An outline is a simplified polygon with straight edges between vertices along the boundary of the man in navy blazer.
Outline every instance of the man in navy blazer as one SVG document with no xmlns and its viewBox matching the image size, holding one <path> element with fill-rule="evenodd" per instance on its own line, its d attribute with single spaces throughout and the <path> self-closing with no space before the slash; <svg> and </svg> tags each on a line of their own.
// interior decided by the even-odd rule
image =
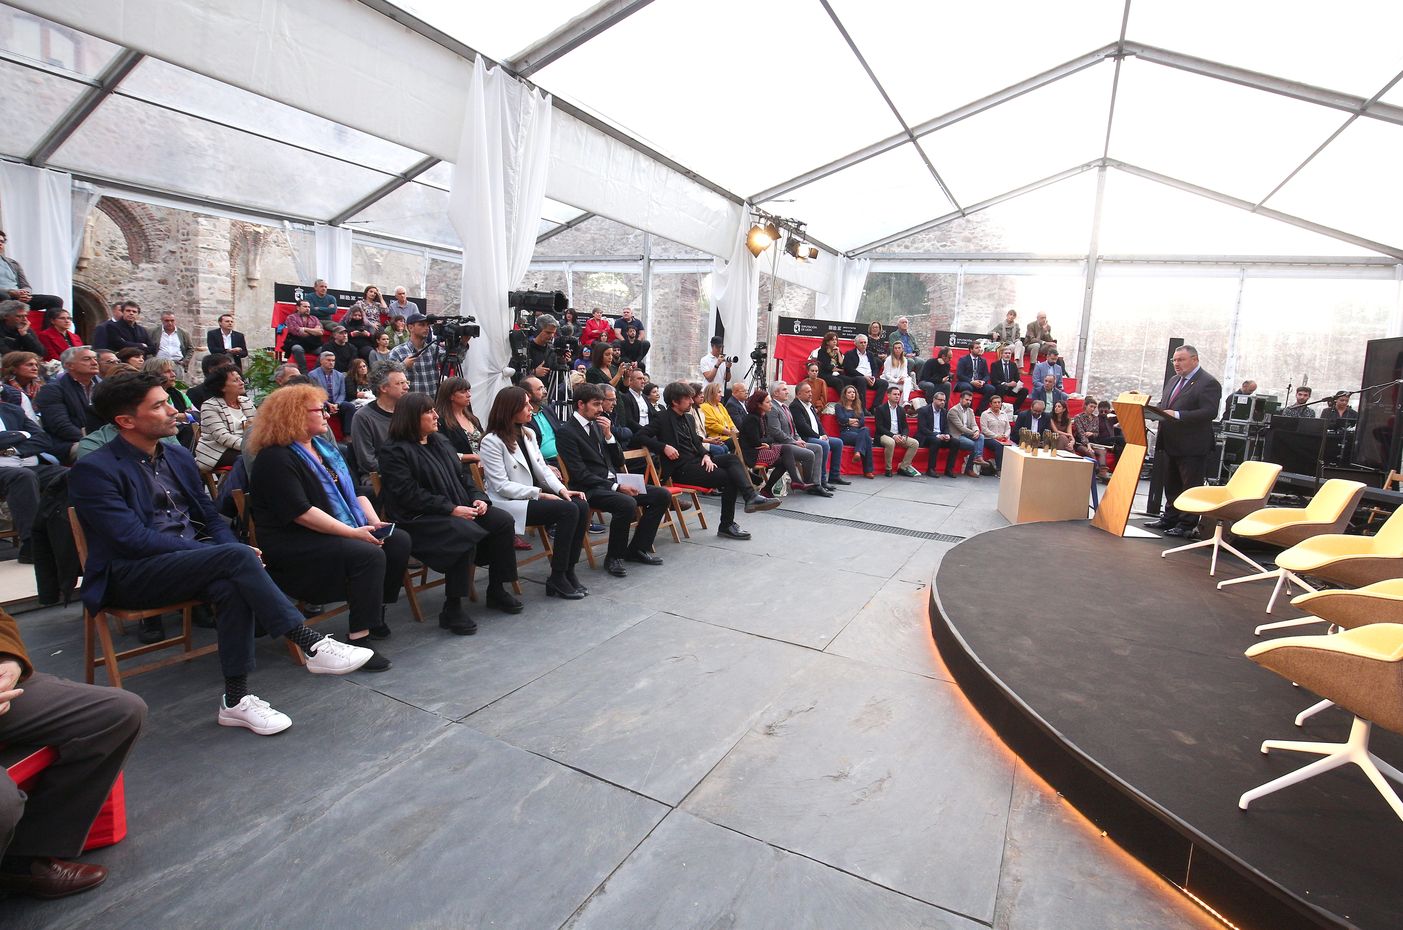
<svg viewBox="0 0 1403 930">
<path fill-rule="evenodd" d="M 65 370 L 63 375 L 41 388 L 35 400 L 35 409 L 50 437 L 57 443 L 76 444 L 89 431 L 99 428 L 103 425 L 92 410 L 91 399 L 97 380 L 98 371 L 97 354 L 90 346 L 75 346 L 64 351 L 60 357 Z M 72 457 L 65 452 L 61 457 L 66 460 Z"/>
<path fill-rule="evenodd" d="M 962 357 L 957 361 L 955 379 L 955 390 L 957 395 L 967 391 L 983 399 L 981 406 L 987 406 L 988 398 L 999 391 L 991 381 L 989 365 L 983 354 L 983 341 L 976 340 L 972 346 L 969 354 Z"/>
<path fill-rule="evenodd" d="M 937 457 L 941 449 L 947 450 L 945 476 L 953 479 L 957 450 L 953 435 L 950 432 L 947 419 L 948 413 L 945 409 L 945 394 L 936 391 L 930 399 L 930 403 L 920 409 L 917 414 L 917 443 L 928 450 L 928 459 L 925 473 L 926 477 L 937 477 Z"/>
<path fill-rule="evenodd" d="M 27 417 L 20 407 L 10 403 L 0 403 L 0 498 L 7 502 L 21 543 L 19 562 L 32 565 L 31 531 L 38 511 L 41 490 L 61 474 L 66 470 L 56 462 L 68 452 L 62 444 L 54 443 L 38 423 Z"/>
<path fill-rule="evenodd" d="M 234 330 L 234 315 L 225 313 L 219 317 L 219 327 L 207 331 L 207 347 L 210 354 L 219 354 L 228 355 L 234 362 L 235 368 L 242 372 L 242 361 L 248 354 L 246 339 L 244 333 Z"/>
<path fill-rule="evenodd" d="M 1165 530 L 1165 535 L 1183 537 L 1193 534 L 1199 520 L 1199 515 L 1177 511 L 1171 504 L 1184 490 L 1204 484 L 1207 460 L 1214 447 L 1213 423 L 1221 406 L 1222 386 L 1213 376 L 1201 368 L 1197 351 L 1192 345 L 1183 345 L 1175 351 L 1172 360 L 1175 375 L 1167 381 L 1157 406 L 1169 413 L 1169 418 L 1162 421 L 1158 430 L 1155 455 L 1166 459 L 1164 491 L 1166 505 L 1160 520 L 1146 525 L 1150 528 Z"/>
<path fill-rule="evenodd" d="M 69 496 L 84 530 L 88 549 L 81 595 L 86 609 L 93 612 L 105 606 L 141 608 L 191 599 L 215 603 L 219 658 L 226 684 L 217 719 L 220 725 L 245 727 L 260 735 L 271 735 L 292 725 L 289 718 L 248 692 L 247 675 L 254 667 L 255 620 L 271 636 L 283 636 L 308 652 L 308 670 L 320 674 L 343 674 L 361 667 L 374 652 L 333 640 L 307 628 L 299 611 L 273 583 L 254 548 L 240 543 L 219 515 L 204 488 L 192 455 L 184 448 L 159 442 L 178 431 L 179 417 L 170 403 L 161 379 L 143 372 L 118 373 L 95 390 L 94 404 L 99 414 L 117 426 L 118 436 L 102 448 L 84 457 L 69 473 Z"/>
</svg>

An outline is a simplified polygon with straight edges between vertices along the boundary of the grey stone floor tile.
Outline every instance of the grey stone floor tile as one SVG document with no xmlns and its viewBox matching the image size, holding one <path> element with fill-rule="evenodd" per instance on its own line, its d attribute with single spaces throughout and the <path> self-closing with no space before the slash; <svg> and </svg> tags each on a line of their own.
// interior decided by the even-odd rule
<svg viewBox="0 0 1403 930">
<path fill-rule="evenodd" d="M 943 477 L 933 478 L 923 476 L 919 479 L 883 480 L 876 496 L 881 498 L 909 500 L 956 507 L 971 497 L 982 496 L 983 486 L 980 479 L 957 478 L 952 480 Z"/>
<path fill-rule="evenodd" d="M 998 930 L 1063 930 L 1068 927 L 1113 928 L 1120 930 L 1208 930 L 1222 926 L 1130 857 L 1065 802 L 1020 762 L 1016 777 L 998 899 L 993 926 Z"/>
<path fill-rule="evenodd" d="M 942 525 L 939 531 L 951 535 L 966 538 L 991 529 L 995 529 L 1009 525 L 1008 521 L 999 513 L 995 503 L 991 503 L 986 507 L 983 501 L 972 504 L 967 502 L 956 509 Z"/>
<path fill-rule="evenodd" d="M 928 540 L 919 548 L 895 574 L 893 578 L 897 580 L 926 585 L 933 584 L 935 574 L 944 556 L 955 544 L 936 540 Z"/>
<path fill-rule="evenodd" d="M 476 609 L 471 611 L 480 626 L 477 634 L 462 638 L 437 627 L 437 609 L 426 619 L 427 636 L 408 650 L 401 644 L 398 631 L 386 647 L 393 645 L 394 668 L 359 680 L 366 686 L 410 704 L 453 719 L 460 719 L 561 665 L 651 615 L 650 609 L 592 594 L 579 602 L 545 601 L 540 586 L 528 585 L 522 599 L 529 609 L 514 616 Z"/>
<path fill-rule="evenodd" d="M 956 512 L 956 508 L 944 504 L 928 503 L 891 496 L 879 495 L 871 498 L 853 513 L 854 518 L 870 523 L 894 526 L 924 532 L 945 532 L 943 527 L 948 519 Z"/>
<path fill-rule="evenodd" d="M 661 801 L 675 803 L 685 796 L 751 726 L 792 674 L 816 659 L 815 652 L 660 613 L 463 721 L 471 727 Z"/>
<path fill-rule="evenodd" d="M 830 928 L 937 928 L 941 930 L 975 930 L 979 924 L 675 810 L 667 817 L 566 926 L 571 930 L 618 930 L 622 928 L 780 928 L 795 930 Z"/>
<path fill-rule="evenodd" d="M 919 538 L 875 533 L 869 530 L 840 525 L 800 524 L 779 518 L 754 529 L 752 540 L 740 541 L 714 537 L 705 544 L 745 555 L 768 557 L 885 579 L 891 577 L 926 541 Z"/>
<path fill-rule="evenodd" d="M 985 923 L 993 915 L 1015 759 L 985 728 L 950 684 L 826 654 L 797 677 L 744 738 L 683 803 L 688 812 Z"/>
<path fill-rule="evenodd" d="M 927 586 L 890 580 L 869 602 L 832 642 L 824 652 L 848 657 L 872 664 L 948 681 L 952 680 L 940 659 L 931 635 L 928 613 L 929 593 Z"/>
</svg>

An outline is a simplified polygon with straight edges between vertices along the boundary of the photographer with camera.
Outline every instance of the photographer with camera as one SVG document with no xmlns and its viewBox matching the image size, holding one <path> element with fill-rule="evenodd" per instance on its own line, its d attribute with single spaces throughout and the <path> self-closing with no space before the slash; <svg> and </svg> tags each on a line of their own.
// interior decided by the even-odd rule
<svg viewBox="0 0 1403 930">
<path fill-rule="evenodd" d="M 719 383 L 725 389 L 732 379 L 732 366 L 740 360 L 736 356 L 726 357 L 724 353 L 724 340 L 720 337 L 712 337 L 710 341 L 710 352 L 702 358 L 699 364 L 700 374 L 704 384 Z"/>
<path fill-rule="evenodd" d="M 524 369 L 519 367 L 513 377 L 514 383 L 520 384 L 522 380 L 528 377 L 534 377 L 545 381 L 553 370 L 567 370 L 571 359 L 568 350 L 563 357 L 557 352 L 555 346 L 559 325 L 557 319 L 549 314 L 542 314 L 535 320 L 536 332 L 525 344 L 526 362 Z"/>
<path fill-rule="evenodd" d="M 390 352 L 391 360 L 403 364 L 408 375 L 411 391 L 436 396 L 439 380 L 439 365 L 443 356 L 442 346 L 435 341 L 431 341 L 431 328 L 429 318 L 419 313 L 412 313 L 406 320 L 409 338 Z"/>
</svg>

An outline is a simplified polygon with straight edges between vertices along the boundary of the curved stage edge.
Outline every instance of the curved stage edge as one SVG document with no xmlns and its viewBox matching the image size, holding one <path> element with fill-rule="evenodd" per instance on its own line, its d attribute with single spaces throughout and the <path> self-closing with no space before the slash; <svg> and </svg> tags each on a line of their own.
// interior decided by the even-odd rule
<svg viewBox="0 0 1403 930">
<path fill-rule="evenodd" d="M 1249 584 L 1216 591 L 1216 581 L 1246 573 L 1220 559 L 1218 577 L 1210 579 L 1206 549 L 1162 558 L 1171 540 L 1117 538 L 1078 522 L 1013 525 L 971 537 L 946 553 L 930 590 L 930 624 L 940 654 L 963 693 L 1008 746 L 1120 846 L 1166 880 L 1243 928 L 1398 927 L 1397 846 L 1403 826 L 1353 765 L 1261 799 L 1246 813 L 1235 806 L 1240 793 L 1316 758 L 1295 753 L 1260 754 L 1260 742 L 1269 738 L 1343 740 L 1351 718 L 1338 708 L 1319 715 L 1303 729 L 1293 726 L 1293 716 L 1316 699 L 1242 656 L 1266 607 L 1270 584 Z M 1403 738 L 1376 729 L 1374 751 L 1387 760 L 1403 759 Z M 1322 624 L 1277 634 L 1324 632 Z M 1281 618 L 1303 615 L 1289 606 L 1274 613 Z"/>
</svg>

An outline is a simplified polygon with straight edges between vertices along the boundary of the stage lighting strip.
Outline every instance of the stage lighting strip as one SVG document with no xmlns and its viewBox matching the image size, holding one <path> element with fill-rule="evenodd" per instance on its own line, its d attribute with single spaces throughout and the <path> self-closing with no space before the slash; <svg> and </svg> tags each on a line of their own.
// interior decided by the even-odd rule
<svg viewBox="0 0 1403 930">
<path fill-rule="evenodd" d="M 954 543 L 961 542 L 967 537 L 933 532 L 921 531 L 837 517 L 828 516 L 780 508 L 768 512 L 767 516 L 774 516 L 814 523 L 843 526 L 867 531 L 928 540 Z M 719 500 L 713 500 L 713 495 L 705 495 L 700 498 L 719 509 Z"/>
</svg>

